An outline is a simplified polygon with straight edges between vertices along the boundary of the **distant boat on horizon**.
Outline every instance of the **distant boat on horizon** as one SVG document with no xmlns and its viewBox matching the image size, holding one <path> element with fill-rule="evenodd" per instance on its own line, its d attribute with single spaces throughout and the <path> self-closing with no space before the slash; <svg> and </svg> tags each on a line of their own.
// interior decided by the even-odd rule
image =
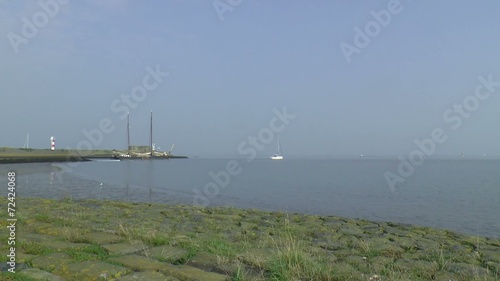
<svg viewBox="0 0 500 281">
<path fill-rule="evenodd" d="M 272 160 L 283 160 L 283 157 L 281 149 L 279 135 L 278 138 L 278 153 L 273 154 L 270 158 Z"/>
</svg>

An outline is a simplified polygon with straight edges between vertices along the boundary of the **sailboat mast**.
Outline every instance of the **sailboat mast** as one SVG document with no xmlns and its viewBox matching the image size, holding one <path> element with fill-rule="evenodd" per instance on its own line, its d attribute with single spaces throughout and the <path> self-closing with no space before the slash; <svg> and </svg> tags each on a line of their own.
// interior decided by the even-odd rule
<svg viewBox="0 0 500 281">
<path fill-rule="evenodd" d="M 280 143 L 280 138 L 278 134 L 278 152 L 281 156 L 282 153 Z"/>
<path fill-rule="evenodd" d="M 27 134 L 27 137 L 25 141 L 24 148 L 28 149 L 29 147 L 29 131 Z"/>
<path fill-rule="evenodd" d="M 130 157 L 130 125 L 129 118 L 129 114 L 128 112 L 127 119 L 127 152 Z"/>
<path fill-rule="evenodd" d="M 151 110 L 150 125 L 150 147 L 151 157 L 154 157 L 153 146 L 153 123 L 152 112 Z"/>
</svg>

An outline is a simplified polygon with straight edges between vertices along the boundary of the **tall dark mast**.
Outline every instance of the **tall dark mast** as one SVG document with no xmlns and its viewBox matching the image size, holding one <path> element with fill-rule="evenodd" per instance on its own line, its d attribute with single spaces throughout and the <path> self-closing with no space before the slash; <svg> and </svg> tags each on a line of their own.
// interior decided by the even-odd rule
<svg viewBox="0 0 500 281">
<path fill-rule="evenodd" d="M 130 156 L 130 125 L 129 118 L 129 114 L 128 112 L 127 119 L 127 146 L 128 156 Z"/>
<path fill-rule="evenodd" d="M 152 112 L 151 110 L 150 125 L 150 147 L 151 157 L 154 157 L 153 146 L 153 123 Z"/>
</svg>

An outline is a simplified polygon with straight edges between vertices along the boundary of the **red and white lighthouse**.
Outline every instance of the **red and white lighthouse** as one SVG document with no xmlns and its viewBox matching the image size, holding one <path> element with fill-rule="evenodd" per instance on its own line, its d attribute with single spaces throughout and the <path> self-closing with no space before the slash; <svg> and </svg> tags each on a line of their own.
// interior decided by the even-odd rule
<svg viewBox="0 0 500 281">
<path fill-rule="evenodd" d="M 51 146 L 51 150 L 54 151 L 55 149 L 55 139 L 52 135 L 50 138 Z"/>
</svg>

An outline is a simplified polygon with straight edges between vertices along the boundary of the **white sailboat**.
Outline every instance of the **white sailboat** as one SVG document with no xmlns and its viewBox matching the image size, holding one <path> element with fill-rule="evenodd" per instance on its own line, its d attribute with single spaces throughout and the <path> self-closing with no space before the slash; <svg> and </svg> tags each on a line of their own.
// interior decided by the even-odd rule
<svg viewBox="0 0 500 281">
<path fill-rule="evenodd" d="M 283 160 L 283 157 L 280 145 L 280 140 L 278 135 L 278 153 L 274 154 L 269 158 L 272 160 Z"/>
</svg>

